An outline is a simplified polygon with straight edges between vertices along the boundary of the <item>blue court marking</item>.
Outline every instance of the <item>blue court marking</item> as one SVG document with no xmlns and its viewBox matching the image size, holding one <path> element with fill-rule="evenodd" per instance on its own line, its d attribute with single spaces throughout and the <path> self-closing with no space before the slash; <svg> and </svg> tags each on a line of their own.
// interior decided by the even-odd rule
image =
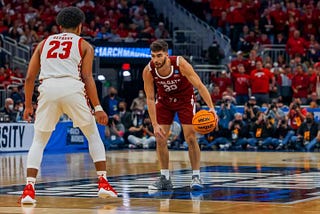
<svg viewBox="0 0 320 214">
<path fill-rule="evenodd" d="M 147 186 L 156 180 L 158 173 L 152 173 L 133 175 L 116 176 L 108 178 L 113 187 L 118 191 L 120 197 L 132 198 L 181 199 L 187 200 L 196 199 L 211 201 L 236 201 L 259 202 L 286 203 L 293 203 L 304 200 L 311 200 L 319 197 L 320 193 L 320 172 L 316 169 L 308 169 L 293 167 L 268 167 L 240 166 L 235 168 L 232 166 L 209 166 L 201 168 L 202 177 L 204 181 L 204 189 L 201 191 L 191 191 L 189 186 L 191 179 L 191 170 L 177 170 L 172 172 L 172 179 L 174 186 L 173 191 L 166 191 L 152 192 L 148 191 Z M 76 180 L 71 180 L 55 182 L 38 183 L 36 186 L 36 195 L 41 196 L 70 197 L 96 197 L 97 193 L 97 179 L 78 179 Z M 12 185 L 14 186 L 0 187 L 0 194 L 9 194 L 20 195 L 24 185 Z"/>
</svg>

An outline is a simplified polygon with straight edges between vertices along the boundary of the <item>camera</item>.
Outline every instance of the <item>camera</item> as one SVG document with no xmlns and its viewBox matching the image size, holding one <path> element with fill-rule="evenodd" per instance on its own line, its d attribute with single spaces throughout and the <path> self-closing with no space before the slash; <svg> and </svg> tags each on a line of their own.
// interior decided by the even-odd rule
<svg viewBox="0 0 320 214">
<path fill-rule="evenodd" d="M 111 115 L 108 119 L 108 124 L 111 125 L 113 124 L 115 120 L 114 119 Z"/>
<path fill-rule="evenodd" d="M 298 107 L 298 105 L 297 104 L 293 104 L 292 107 L 292 109 L 297 109 Z"/>
</svg>

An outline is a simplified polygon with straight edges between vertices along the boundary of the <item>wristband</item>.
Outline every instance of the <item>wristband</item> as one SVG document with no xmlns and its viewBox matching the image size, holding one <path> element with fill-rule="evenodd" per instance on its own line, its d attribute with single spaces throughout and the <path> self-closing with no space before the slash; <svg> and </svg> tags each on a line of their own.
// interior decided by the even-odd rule
<svg viewBox="0 0 320 214">
<path fill-rule="evenodd" d="M 102 111 L 103 111 L 103 109 L 101 105 L 98 105 L 94 107 L 95 112 Z"/>
</svg>

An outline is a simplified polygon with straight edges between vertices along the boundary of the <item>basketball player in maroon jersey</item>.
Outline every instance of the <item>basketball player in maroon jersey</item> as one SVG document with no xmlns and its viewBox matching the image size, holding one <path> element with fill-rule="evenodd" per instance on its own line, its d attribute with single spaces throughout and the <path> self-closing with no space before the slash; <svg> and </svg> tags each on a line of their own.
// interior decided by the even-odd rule
<svg viewBox="0 0 320 214">
<path fill-rule="evenodd" d="M 163 40 L 156 40 L 150 45 L 151 53 L 151 60 L 145 68 L 143 72 L 144 88 L 146 95 L 149 115 L 153 126 L 157 144 L 157 153 L 161 169 L 159 179 L 153 184 L 148 187 L 151 190 L 167 190 L 173 187 L 169 174 L 169 155 L 167 145 L 170 127 L 173 121 L 175 113 L 177 113 L 182 126 L 185 139 L 188 144 L 189 154 L 192 170 L 192 180 L 190 186 L 192 190 L 202 189 L 203 185 L 200 176 L 200 150 L 192 124 L 192 120 L 195 108 L 195 104 L 193 87 L 197 88 L 201 96 L 209 108 L 209 110 L 215 114 L 214 106 L 209 92 L 192 67 L 182 56 L 168 56 L 168 44 Z M 155 93 L 154 85 L 156 85 L 157 90 Z"/>
<path fill-rule="evenodd" d="M 34 127 L 35 131 L 33 142 L 28 153 L 27 166 L 27 182 L 22 194 L 20 202 L 23 204 L 32 204 L 36 203 L 35 196 L 35 185 L 36 179 L 41 163 L 44 149 L 60 117 L 63 113 L 67 114 L 73 121 L 74 125 L 80 128 L 88 140 L 90 154 L 93 160 L 98 176 L 98 196 L 103 198 L 110 197 L 117 197 L 117 193 L 108 182 L 106 176 L 106 159 L 104 146 L 99 134 L 97 127 L 96 122 L 106 125 L 108 121 L 108 117 L 101 107 L 98 97 L 94 80 L 92 76 L 92 64 L 94 55 L 94 51 L 91 45 L 79 36 L 81 32 L 82 26 L 85 16 L 83 12 L 77 7 L 66 7 L 61 10 L 57 16 L 57 24 L 61 27 L 62 33 L 51 35 L 37 46 L 30 61 L 27 73 L 25 85 L 25 106 L 24 117 L 26 121 L 34 114 L 31 100 L 34 87 L 34 82 L 38 75 L 42 83 L 39 87 L 40 97 L 39 95 Z M 86 99 L 86 94 L 94 107 L 95 115 L 92 115 Z"/>
</svg>

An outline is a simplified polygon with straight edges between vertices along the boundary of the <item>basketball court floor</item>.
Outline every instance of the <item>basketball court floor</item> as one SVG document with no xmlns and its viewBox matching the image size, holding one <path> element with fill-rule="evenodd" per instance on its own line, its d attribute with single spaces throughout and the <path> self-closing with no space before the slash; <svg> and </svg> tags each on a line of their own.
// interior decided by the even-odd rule
<svg viewBox="0 0 320 214">
<path fill-rule="evenodd" d="M 29 206 L 19 206 L 18 200 L 25 183 L 26 159 L 27 153 L 0 153 L 0 213 L 54 214 L 85 213 L 99 214 L 108 213 L 217 213 L 225 214 L 229 213 L 264 214 L 320 213 L 320 153 L 266 152 L 231 152 L 203 151 L 201 159 L 201 169 L 205 187 L 203 191 L 194 192 L 190 191 L 189 187 L 191 172 L 187 151 L 170 151 L 172 176 L 174 187 L 173 191 L 155 192 L 148 192 L 147 186 L 153 182 L 158 175 L 158 165 L 155 150 L 122 150 L 107 152 L 109 180 L 119 193 L 119 198 L 101 199 L 96 197 L 97 192 L 96 175 L 91 159 L 86 151 L 77 153 L 58 154 L 46 153 L 39 174 L 36 187 L 37 203 L 35 207 Z"/>
</svg>

